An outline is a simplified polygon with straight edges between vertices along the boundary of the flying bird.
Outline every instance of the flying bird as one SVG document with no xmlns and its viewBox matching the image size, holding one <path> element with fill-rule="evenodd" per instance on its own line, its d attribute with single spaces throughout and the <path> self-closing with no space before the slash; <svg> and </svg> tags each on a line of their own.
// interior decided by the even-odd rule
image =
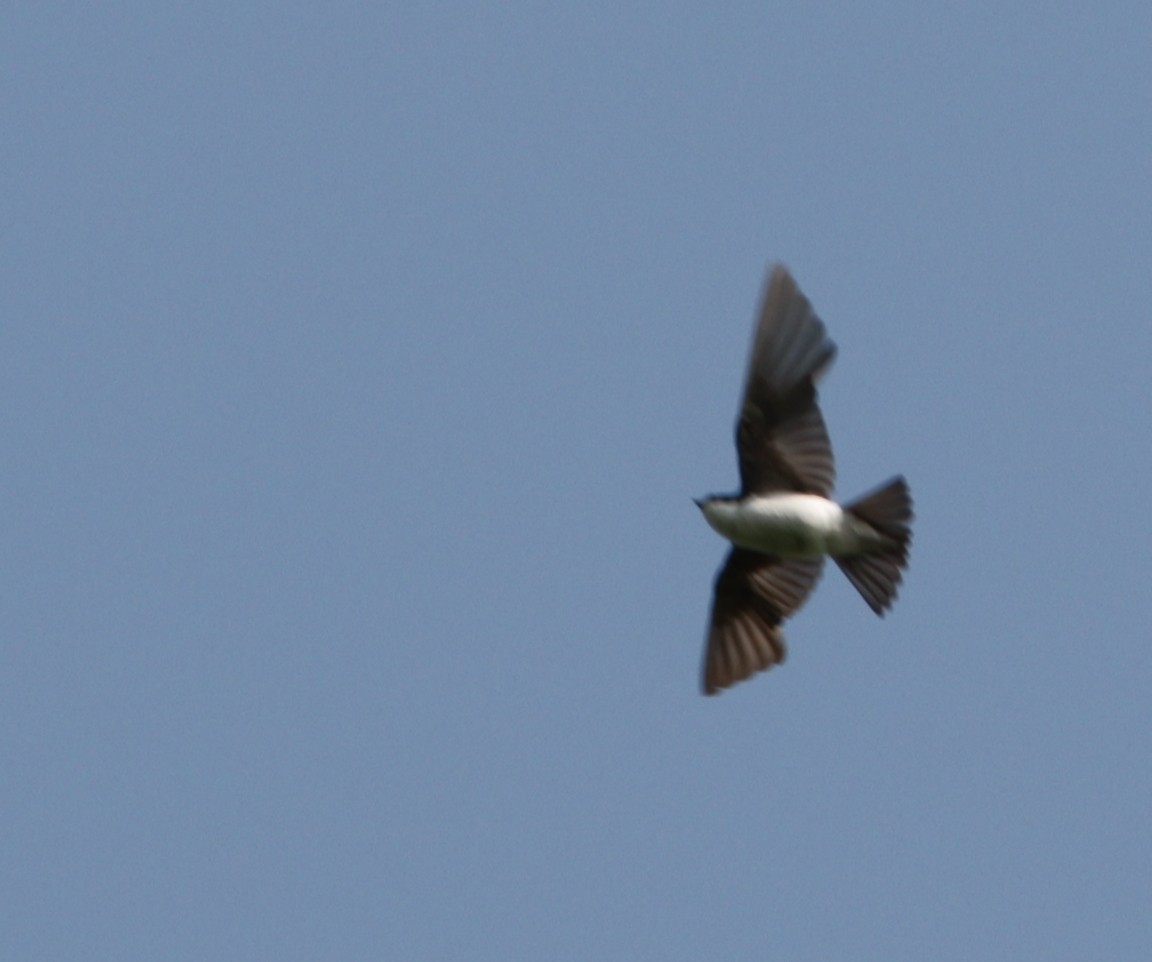
<svg viewBox="0 0 1152 962">
<path fill-rule="evenodd" d="M 836 350 L 822 323 L 784 265 L 774 265 L 768 281 L 752 344 L 735 438 L 742 486 L 739 493 L 695 500 L 710 525 L 733 545 L 716 578 L 701 683 L 709 696 L 783 661 L 786 650 L 781 624 L 804 604 L 820 575 L 825 556 L 830 555 L 875 613 L 882 616 L 894 601 L 907 562 L 913 516 L 911 496 L 904 477 L 896 477 L 844 507 L 832 500 L 835 472 L 832 449 L 817 401 L 816 383 L 832 363 Z"/>
</svg>

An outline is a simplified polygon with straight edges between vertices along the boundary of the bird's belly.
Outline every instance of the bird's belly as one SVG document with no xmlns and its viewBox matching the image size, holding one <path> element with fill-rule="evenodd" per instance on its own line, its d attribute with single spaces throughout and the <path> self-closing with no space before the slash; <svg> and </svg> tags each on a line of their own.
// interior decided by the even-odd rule
<svg viewBox="0 0 1152 962">
<path fill-rule="evenodd" d="M 735 544 L 764 553 L 785 557 L 819 557 L 827 553 L 827 539 L 823 532 L 814 529 L 802 523 L 778 519 L 751 519 L 734 526 L 729 539 Z"/>
<path fill-rule="evenodd" d="M 835 552 L 839 545 L 843 514 L 839 506 L 830 500 L 809 495 L 778 495 L 750 501 L 728 519 L 727 531 L 721 531 L 735 544 L 758 551 L 783 557 L 818 557 Z"/>
</svg>

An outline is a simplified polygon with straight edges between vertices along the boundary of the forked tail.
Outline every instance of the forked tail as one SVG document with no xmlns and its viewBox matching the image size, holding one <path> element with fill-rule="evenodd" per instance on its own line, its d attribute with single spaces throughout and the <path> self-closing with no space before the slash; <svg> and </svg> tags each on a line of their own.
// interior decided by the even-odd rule
<svg viewBox="0 0 1152 962">
<path fill-rule="evenodd" d="M 847 506 L 845 510 L 873 527 L 890 541 L 890 545 L 870 553 L 850 556 L 836 557 L 835 561 L 875 613 L 882 615 L 895 599 L 903 570 L 907 565 L 913 515 L 911 495 L 904 478 L 899 476 Z"/>
</svg>

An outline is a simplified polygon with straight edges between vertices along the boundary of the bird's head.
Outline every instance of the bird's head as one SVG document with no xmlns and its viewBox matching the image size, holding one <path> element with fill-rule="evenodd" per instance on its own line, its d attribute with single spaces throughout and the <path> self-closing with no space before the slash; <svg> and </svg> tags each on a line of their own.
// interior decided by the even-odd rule
<svg viewBox="0 0 1152 962">
<path fill-rule="evenodd" d="M 734 514 L 738 512 L 739 497 L 734 495 L 711 495 L 706 497 L 693 500 L 703 514 L 709 525 L 722 534 L 724 534 Z"/>
</svg>

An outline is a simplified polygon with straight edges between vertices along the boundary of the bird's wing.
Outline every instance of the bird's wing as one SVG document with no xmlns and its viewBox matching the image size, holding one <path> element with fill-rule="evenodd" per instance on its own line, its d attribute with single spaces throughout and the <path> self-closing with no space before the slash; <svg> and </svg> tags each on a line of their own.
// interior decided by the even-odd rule
<svg viewBox="0 0 1152 962">
<path fill-rule="evenodd" d="M 816 380 L 832 362 L 836 349 L 823 324 L 785 267 L 776 264 L 768 282 L 750 354 L 741 411 L 737 425 L 736 436 L 743 494 L 788 490 L 830 496 L 834 485 L 835 469 L 830 441 L 817 403 Z"/>
<path fill-rule="evenodd" d="M 803 604 L 821 574 L 822 559 L 782 559 L 741 548 L 733 548 L 716 578 L 712 610 L 703 667 L 703 691 L 710 695 L 784 660 L 786 652 L 781 622 Z"/>
</svg>

